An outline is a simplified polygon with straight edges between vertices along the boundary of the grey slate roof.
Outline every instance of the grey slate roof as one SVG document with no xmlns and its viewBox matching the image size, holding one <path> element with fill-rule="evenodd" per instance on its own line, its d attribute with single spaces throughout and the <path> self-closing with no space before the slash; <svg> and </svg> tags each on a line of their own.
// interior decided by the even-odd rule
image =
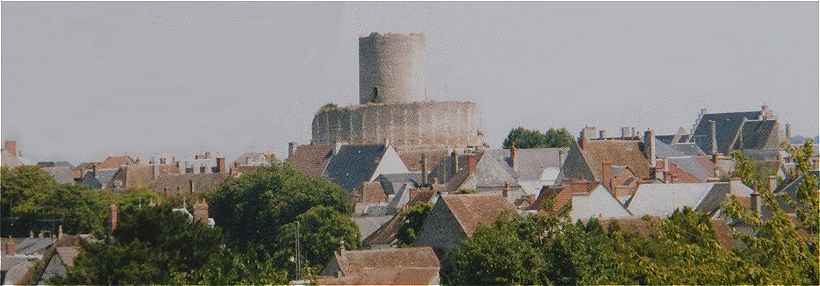
<svg viewBox="0 0 820 286">
<path fill-rule="evenodd" d="M 54 240 L 50 238 L 26 238 L 19 242 L 17 242 L 16 249 L 17 254 L 32 255 L 38 254 L 42 254 L 49 247 L 54 243 Z"/>
<path fill-rule="evenodd" d="M 691 143 L 675 143 L 677 144 L 672 144 L 670 145 L 672 148 L 686 156 L 700 156 L 705 155 L 707 154 L 696 145 L 697 144 Z"/>
<path fill-rule="evenodd" d="M 672 147 L 672 146 L 668 144 L 658 140 L 656 140 L 656 154 L 658 158 L 665 158 L 674 157 L 685 156 L 685 154 Z"/>
<path fill-rule="evenodd" d="M 567 148 L 533 148 L 531 149 L 517 149 L 517 154 L 515 164 L 511 161 L 510 153 L 510 149 L 489 149 L 485 151 L 477 165 L 477 177 L 479 186 L 503 186 L 506 181 L 515 186 L 519 180 L 539 180 L 545 169 L 550 168 L 560 169 L 559 157 L 559 153 L 562 149 L 567 154 Z"/>
<path fill-rule="evenodd" d="M 413 187 L 417 187 L 421 182 L 421 174 L 417 173 L 400 173 L 396 174 L 380 174 L 376 179 L 382 186 L 386 194 L 396 194 L 403 185 L 408 184 Z"/>
<path fill-rule="evenodd" d="M 357 225 L 360 233 L 360 240 L 363 240 L 369 236 L 378 229 L 384 224 L 392 218 L 392 215 L 385 215 L 383 216 L 355 216 L 352 218 L 353 222 Z"/>
<path fill-rule="evenodd" d="M 713 120 L 716 124 L 717 149 L 719 153 L 728 154 L 733 148 L 742 149 L 751 149 L 776 148 L 779 143 L 780 137 L 777 120 L 759 120 L 761 115 L 760 111 L 753 112 L 742 112 L 720 113 L 704 114 L 695 130 L 692 142 L 694 142 L 703 151 L 711 155 L 711 142 L 709 121 Z M 743 147 L 739 146 L 742 139 Z"/>
<path fill-rule="evenodd" d="M 386 151 L 386 145 L 380 144 L 372 145 L 344 145 L 340 147 L 338 153 L 332 157 L 325 170 L 323 176 L 338 184 L 346 190 L 351 191 L 358 187 L 364 182 L 369 180 L 372 176 Z"/>
<path fill-rule="evenodd" d="M 741 137 L 736 147 L 739 149 L 756 149 L 777 148 L 780 142 L 779 130 L 777 121 L 773 120 L 754 120 L 744 122 L 741 131 Z"/>
<path fill-rule="evenodd" d="M 73 183 L 74 181 L 73 173 L 71 167 L 67 166 L 55 166 L 51 167 L 43 167 L 42 169 L 48 173 L 59 183 L 65 184 L 68 183 Z"/>
<path fill-rule="evenodd" d="M 629 202 L 627 209 L 633 214 L 637 216 L 642 216 L 647 215 L 651 216 L 664 217 L 671 215 L 677 209 L 681 209 L 685 207 L 711 214 L 715 213 L 730 192 L 729 184 L 731 184 L 735 194 L 741 197 L 748 197 L 753 191 L 738 181 L 734 182 L 704 183 L 666 184 L 641 184 L 635 194 Z"/>
<path fill-rule="evenodd" d="M 20 283 L 22 278 L 26 275 L 33 266 L 33 263 L 24 258 L 20 257 L 12 257 L 4 255 L 3 254 L 0 264 L 2 264 L 2 271 L 6 272 L 3 280 L 1 285 L 16 285 Z"/>
<path fill-rule="evenodd" d="M 120 169 L 105 169 L 96 171 L 96 176 L 92 176 L 92 172 L 86 172 L 82 180 L 81 184 L 88 186 L 92 188 L 100 189 L 108 186 L 110 182 L 119 170 Z"/>
<path fill-rule="evenodd" d="M 697 157 L 689 156 L 687 157 L 681 157 L 669 158 L 668 161 L 674 164 L 684 171 L 694 176 L 700 180 L 705 182 L 707 178 L 714 176 L 714 170 L 706 167 L 703 163 L 698 161 L 702 161 L 705 159 L 698 159 Z"/>
</svg>

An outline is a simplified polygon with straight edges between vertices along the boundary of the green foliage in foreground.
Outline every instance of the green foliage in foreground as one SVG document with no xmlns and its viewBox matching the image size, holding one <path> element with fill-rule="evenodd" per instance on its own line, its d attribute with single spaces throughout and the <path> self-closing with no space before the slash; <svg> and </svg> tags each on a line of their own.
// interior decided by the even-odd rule
<svg viewBox="0 0 820 286">
<path fill-rule="evenodd" d="M 725 206 L 727 218 L 736 229 L 731 233 L 738 243 L 727 242 L 716 235 L 714 221 L 707 215 L 687 209 L 677 211 L 668 218 L 602 222 L 592 219 L 585 223 L 571 223 L 564 212 L 543 212 L 536 215 L 519 217 L 514 215 L 502 216 L 494 225 L 480 225 L 473 236 L 447 254 L 443 264 L 442 280 L 448 284 L 464 285 L 535 284 L 580 285 L 601 284 L 794 284 L 817 285 L 820 281 L 818 238 L 820 215 L 818 211 L 818 178 L 811 173 L 810 157 L 813 148 L 810 143 L 801 147 L 788 149 L 798 166 L 795 175 L 804 177 L 794 202 L 780 194 L 775 194 L 763 187 L 758 189 L 765 204 L 765 219 L 742 207 L 736 199 L 730 199 Z M 744 165 L 741 160 L 740 174 L 749 178 L 747 182 L 759 186 L 765 186 L 756 176 L 753 168 Z M 784 203 L 796 212 L 796 218 L 783 210 Z"/>
</svg>

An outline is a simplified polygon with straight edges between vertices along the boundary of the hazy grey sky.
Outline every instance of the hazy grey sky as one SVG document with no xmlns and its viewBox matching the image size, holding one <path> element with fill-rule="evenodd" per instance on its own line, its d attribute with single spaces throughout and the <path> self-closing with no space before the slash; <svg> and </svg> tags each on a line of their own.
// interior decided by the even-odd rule
<svg viewBox="0 0 820 286">
<path fill-rule="evenodd" d="M 818 132 L 818 4 L 814 2 L 782 3 L 367 3 L 70 3 L 34 3 L 2 2 L 2 138 L 18 140 L 19 149 L 32 159 L 99 160 L 108 153 L 148 154 L 167 151 L 187 158 L 191 152 L 208 150 L 225 153 L 231 161 L 243 150 L 272 150 L 283 158 L 289 141 L 309 143 L 312 115 L 323 103 L 353 104 L 357 102 L 357 37 L 372 32 L 424 32 L 427 37 L 427 83 L 430 97 L 437 100 L 471 100 L 478 103 L 488 144 L 498 146 L 509 129 L 520 125 L 529 128 L 567 127 L 574 133 L 586 124 L 605 128 L 614 135 L 620 126 L 653 127 L 660 133 L 672 132 L 680 126 L 691 127 L 701 107 L 714 111 L 755 110 L 768 103 L 781 120 L 791 122 L 795 133 L 815 136 Z"/>
</svg>

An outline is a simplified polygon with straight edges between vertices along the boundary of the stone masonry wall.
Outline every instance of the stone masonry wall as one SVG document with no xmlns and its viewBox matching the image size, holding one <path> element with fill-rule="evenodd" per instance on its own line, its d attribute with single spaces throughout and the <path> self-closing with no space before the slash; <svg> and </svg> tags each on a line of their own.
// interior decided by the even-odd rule
<svg viewBox="0 0 820 286">
<path fill-rule="evenodd" d="M 372 33 L 366 37 L 359 38 L 359 68 L 360 104 L 375 103 L 405 103 L 424 100 L 425 92 L 424 62 L 425 58 L 425 39 L 423 34 L 417 33 L 404 34 L 400 33 L 388 33 L 384 34 Z"/>
<path fill-rule="evenodd" d="M 419 102 L 396 104 L 370 104 L 339 108 L 320 112 L 314 117 L 312 125 L 312 144 L 348 143 L 355 144 L 383 144 L 387 138 L 391 144 L 398 146 L 411 145 L 433 145 L 458 147 L 471 146 L 481 146 L 482 140 L 478 135 L 476 109 L 475 103 L 467 102 L 447 101 L 449 102 Z"/>
</svg>

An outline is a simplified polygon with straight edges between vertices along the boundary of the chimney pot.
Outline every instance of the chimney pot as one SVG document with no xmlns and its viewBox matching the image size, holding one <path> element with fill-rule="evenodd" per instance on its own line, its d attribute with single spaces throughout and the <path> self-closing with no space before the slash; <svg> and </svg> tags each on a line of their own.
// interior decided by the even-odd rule
<svg viewBox="0 0 820 286">
<path fill-rule="evenodd" d="M 776 176 L 771 175 L 773 176 L 768 176 L 767 181 L 768 191 L 770 192 L 774 192 L 776 189 L 776 181 L 777 183 Z"/>
<path fill-rule="evenodd" d="M 712 154 L 714 154 L 718 153 L 716 134 L 716 123 L 713 119 L 709 121 L 710 127 L 710 142 L 711 148 L 710 150 Z"/>
<path fill-rule="evenodd" d="M 657 160 L 656 151 L 656 145 L 654 131 L 653 129 L 648 129 L 645 133 L 644 140 L 646 151 L 646 156 L 649 161 L 651 169 L 656 167 L 656 158 Z"/>
<path fill-rule="evenodd" d="M 471 155 L 467 156 L 467 166 L 469 174 L 474 174 L 476 170 L 477 164 L 477 156 L 474 154 L 469 154 Z"/>
<path fill-rule="evenodd" d="M 511 186 L 509 182 L 505 182 L 504 186 L 502 190 L 502 197 L 507 198 L 508 198 L 509 193 L 511 190 Z"/>
<path fill-rule="evenodd" d="M 754 191 L 750 196 L 750 201 L 752 210 L 753 210 L 758 217 L 760 217 L 762 212 L 762 207 L 760 199 L 760 195 L 758 192 Z"/>
<path fill-rule="evenodd" d="M 427 164 L 427 160 L 426 155 L 427 154 L 423 153 L 421 155 L 421 159 L 422 185 L 427 187 L 428 183 Z"/>
<path fill-rule="evenodd" d="M 226 170 L 225 162 L 225 158 L 223 157 L 218 157 L 220 158 L 216 158 L 217 169 L 217 173 L 222 174 L 224 174 Z"/>
</svg>

